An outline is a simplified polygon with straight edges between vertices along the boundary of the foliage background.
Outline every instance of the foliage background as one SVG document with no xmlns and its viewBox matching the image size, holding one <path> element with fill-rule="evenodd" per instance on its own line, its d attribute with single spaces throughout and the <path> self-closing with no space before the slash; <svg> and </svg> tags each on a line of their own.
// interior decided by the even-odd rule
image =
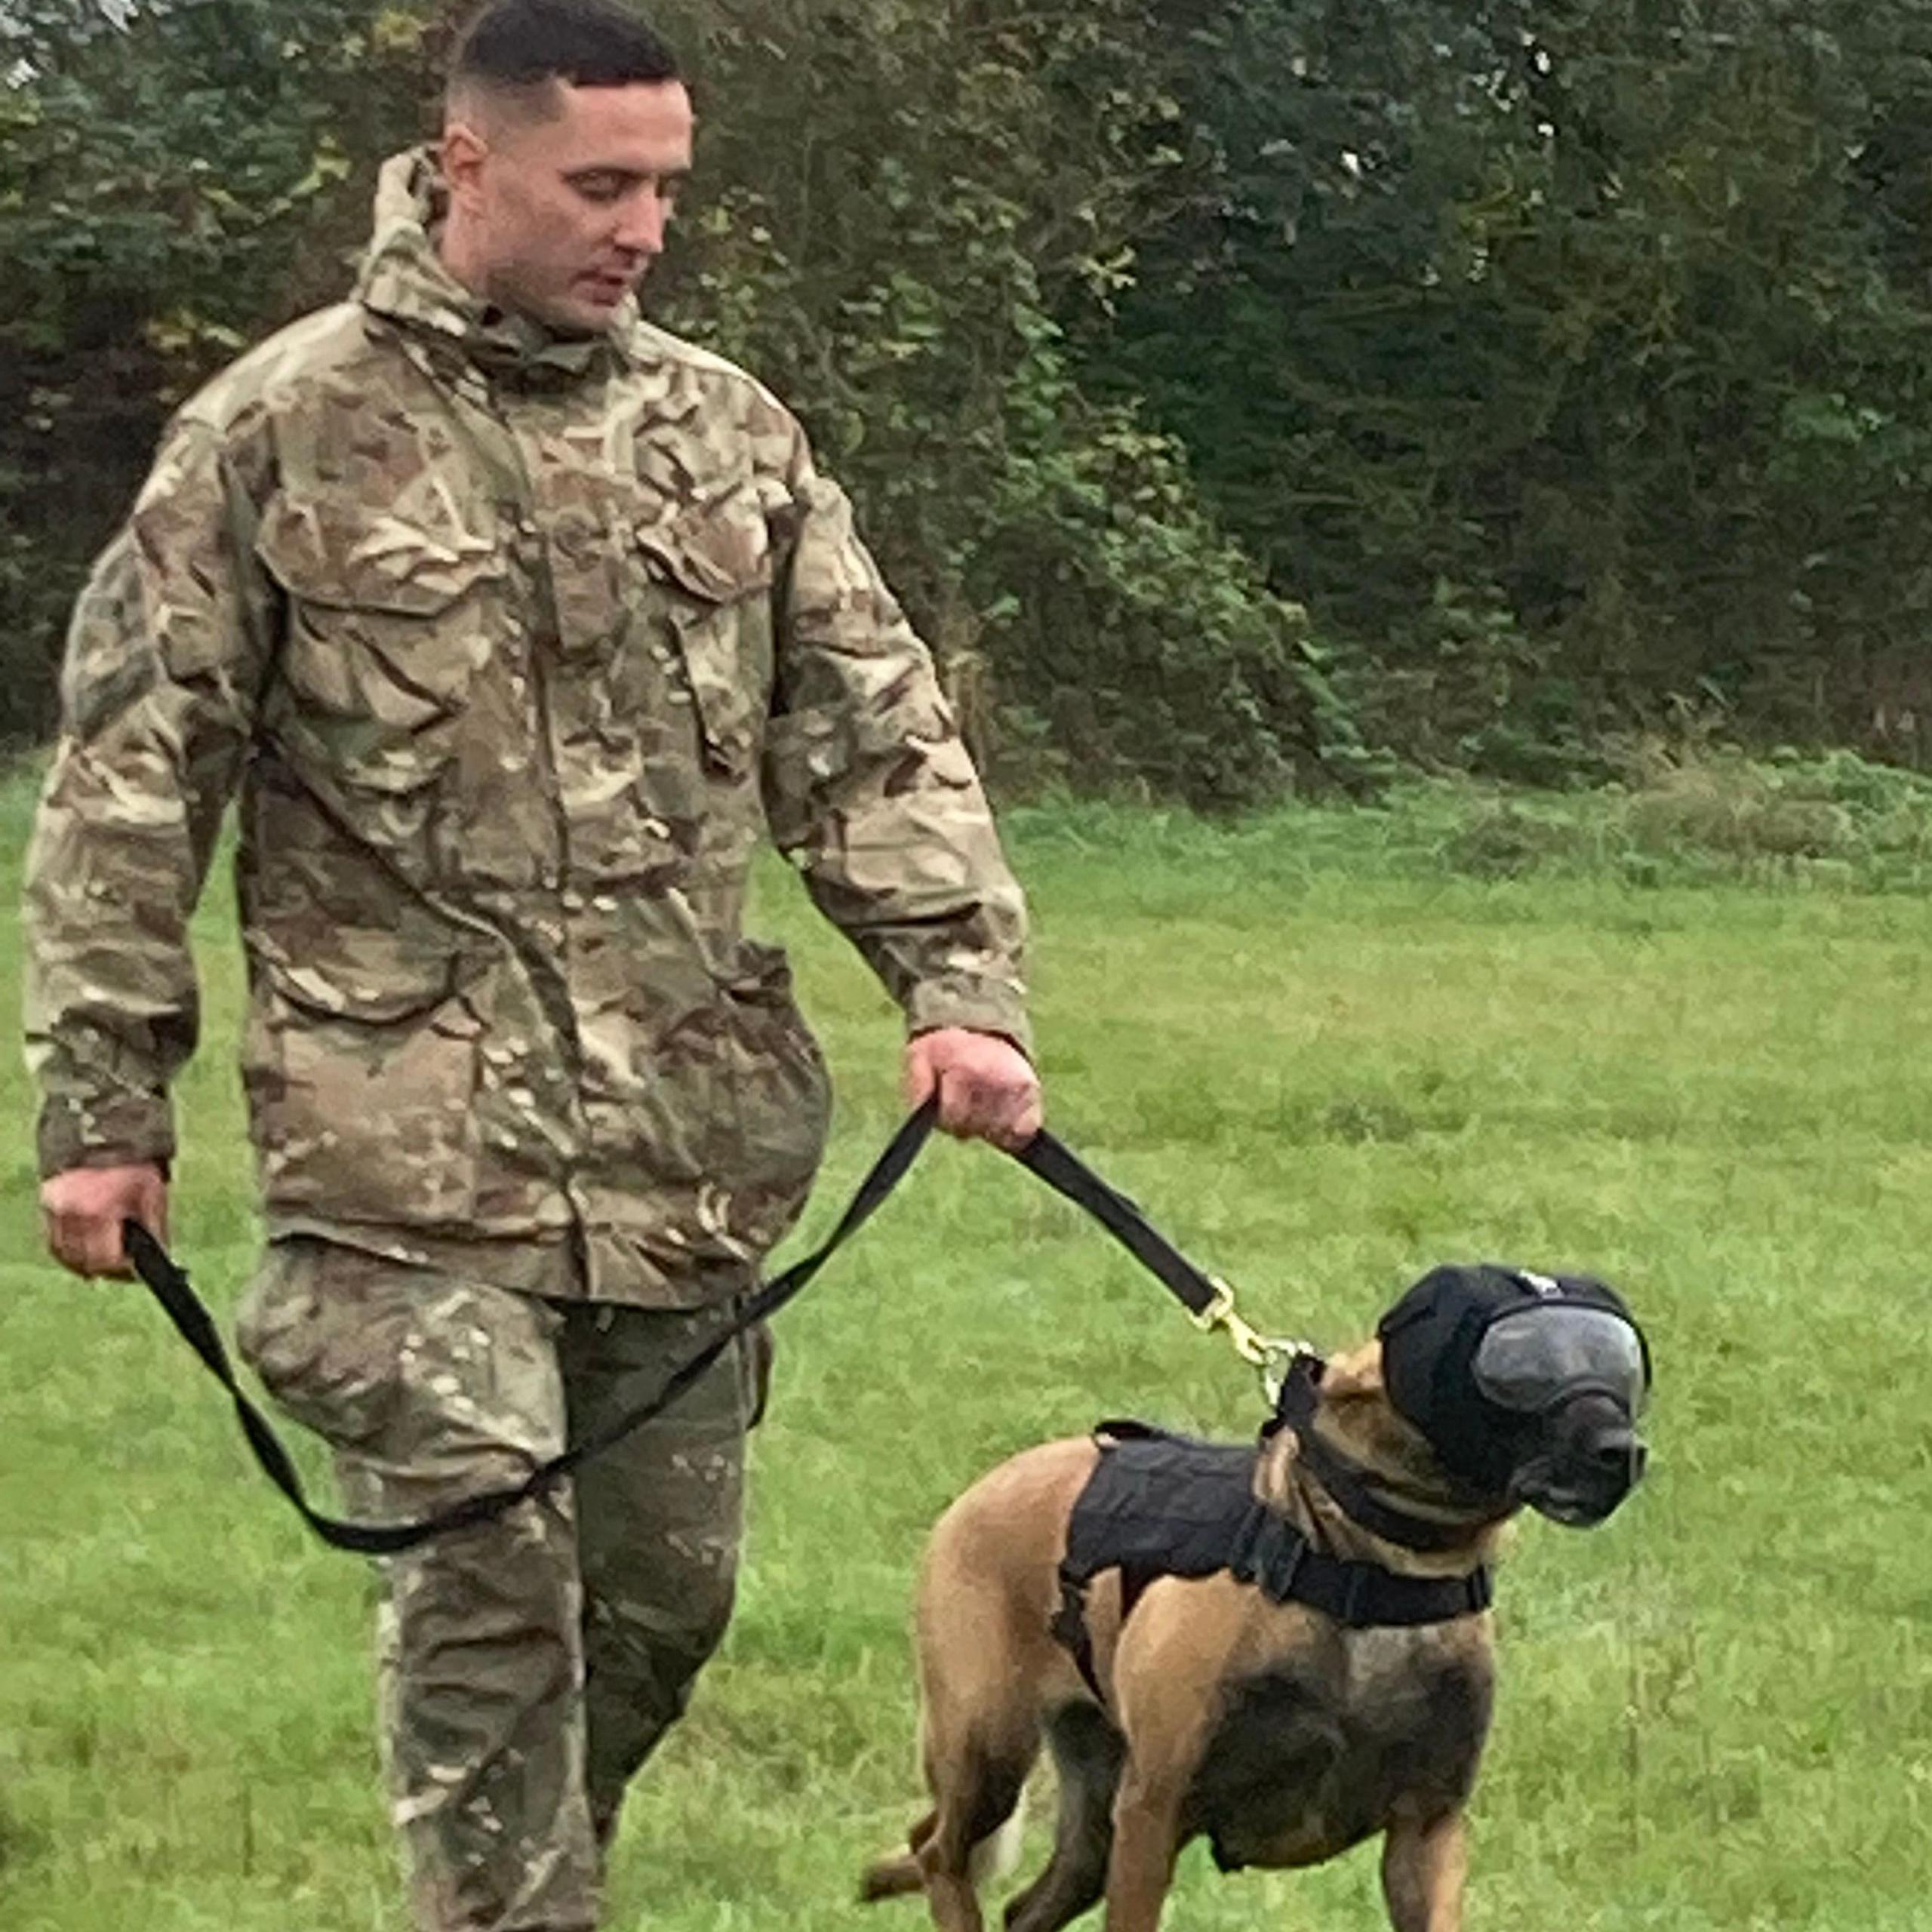
<svg viewBox="0 0 1932 1932">
<path fill-rule="evenodd" d="M 1225 806 L 1326 782 L 1358 789 L 1395 760 L 1561 783 L 1626 771 L 1632 738 L 1694 726 L 1758 746 L 1847 746 L 1907 765 L 1932 761 L 1925 529 L 1932 478 L 1925 189 L 1932 178 L 1932 20 L 1903 0 L 667 0 L 650 10 L 692 66 L 706 121 L 698 198 L 652 294 L 660 316 L 755 368 L 799 408 L 939 653 L 983 756 L 1011 780 L 1066 779 Z M 126 504 L 165 411 L 247 340 L 340 291 L 381 155 L 421 135 L 456 10 L 443 0 L 7 0 L 0 21 L 0 734 L 45 734 L 60 628 L 80 571 Z"/>
</svg>

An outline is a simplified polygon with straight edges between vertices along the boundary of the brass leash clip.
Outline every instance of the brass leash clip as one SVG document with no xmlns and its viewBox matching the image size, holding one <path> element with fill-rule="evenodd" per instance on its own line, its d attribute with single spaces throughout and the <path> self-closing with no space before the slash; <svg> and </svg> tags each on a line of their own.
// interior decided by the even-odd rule
<svg viewBox="0 0 1932 1932">
<path fill-rule="evenodd" d="M 1260 1373 L 1266 1398 L 1272 1407 L 1277 1401 L 1292 1362 L 1298 1354 L 1312 1352 L 1306 1343 L 1297 1340 L 1263 1336 L 1238 1313 L 1232 1287 L 1220 1277 L 1210 1277 L 1215 1297 L 1208 1307 L 1189 1318 L 1202 1332 L 1226 1331 L 1237 1354 Z"/>
</svg>

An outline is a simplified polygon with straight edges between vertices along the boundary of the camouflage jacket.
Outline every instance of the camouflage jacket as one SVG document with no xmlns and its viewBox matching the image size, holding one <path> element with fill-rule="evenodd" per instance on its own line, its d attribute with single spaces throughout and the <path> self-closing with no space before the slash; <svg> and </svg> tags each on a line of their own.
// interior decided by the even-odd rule
<svg viewBox="0 0 1932 1932">
<path fill-rule="evenodd" d="M 186 932 L 228 798 L 239 790 L 238 878 L 250 986 L 243 1072 L 271 1232 L 307 1231 L 544 1292 L 671 1304 L 736 1292 L 801 1208 L 820 1154 L 829 1101 L 823 1062 L 793 1004 L 784 957 L 740 932 L 749 858 L 765 827 L 919 1029 L 957 1024 L 1023 1038 L 1020 900 L 930 663 L 786 410 L 739 369 L 623 313 L 607 335 L 562 341 L 483 306 L 443 270 L 430 239 L 436 183 L 420 156 L 384 170 L 376 238 L 352 300 L 297 322 L 229 368 L 180 412 L 128 525 L 101 558 L 77 608 L 63 678 L 63 732 L 40 808 L 27 882 L 29 1057 L 42 1089 L 42 1172 L 171 1156 L 170 1080 L 195 1043 L 197 998 Z"/>
</svg>

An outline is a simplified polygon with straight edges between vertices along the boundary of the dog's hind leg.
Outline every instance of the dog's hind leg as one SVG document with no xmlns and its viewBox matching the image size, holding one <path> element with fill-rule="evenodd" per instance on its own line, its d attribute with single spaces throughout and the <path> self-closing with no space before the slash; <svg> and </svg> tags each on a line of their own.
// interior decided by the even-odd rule
<svg viewBox="0 0 1932 1932">
<path fill-rule="evenodd" d="M 1099 1454 L 1091 1441 L 1068 1440 L 1026 1452 L 992 1472 L 955 1503 L 935 1527 L 922 1570 L 916 1616 L 923 1770 L 934 1804 L 931 1832 L 914 1851 L 934 1919 L 943 1932 L 983 1932 L 977 1887 L 1005 1845 L 1024 1786 L 1039 1750 L 1045 1685 L 1072 1675 L 1072 1667 L 1051 1635 L 1058 1558 L 1068 1511 Z M 896 1886 L 903 1861 L 894 1861 L 878 1875 Z"/>
<path fill-rule="evenodd" d="M 1036 1735 L 970 1741 L 942 1758 L 928 1753 L 928 1772 L 937 1801 L 934 1826 L 916 1853 L 933 1919 L 941 1932 L 984 1932 L 977 1891 L 988 1860 L 1017 1811 L 1038 1746 Z"/>
<path fill-rule="evenodd" d="M 1461 1932 L 1463 1898 L 1466 1875 L 1466 1836 L 1463 1816 L 1459 1810 L 1423 1818 L 1398 1815 L 1385 1833 L 1381 1871 L 1385 1899 L 1395 1932 Z"/>
<path fill-rule="evenodd" d="M 1061 1706 L 1048 1719 L 1048 1738 L 1058 1774 L 1059 1794 L 1055 1843 L 1049 1862 L 1032 1884 L 1009 1905 L 1004 1916 L 1008 1932 L 1057 1932 L 1098 1901 L 1103 1890 L 1112 1834 L 1112 1810 L 1124 1754 L 1124 1743 L 1101 1709 L 1091 1703 Z"/>
</svg>

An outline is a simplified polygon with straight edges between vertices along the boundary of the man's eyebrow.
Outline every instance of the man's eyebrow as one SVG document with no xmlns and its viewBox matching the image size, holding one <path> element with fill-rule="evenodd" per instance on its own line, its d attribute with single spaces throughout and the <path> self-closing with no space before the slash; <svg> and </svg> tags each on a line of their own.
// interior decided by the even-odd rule
<svg viewBox="0 0 1932 1932">
<path fill-rule="evenodd" d="M 592 164 L 568 171 L 562 178 L 573 183 L 590 179 L 608 177 L 626 183 L 637 183 L 648 180 L 657 181 L 660 186 L 681 186 L 689 180 L 691 171 L 687 166 L 661 171 L 636 169 L 614 164 Z"/>
</svg>

